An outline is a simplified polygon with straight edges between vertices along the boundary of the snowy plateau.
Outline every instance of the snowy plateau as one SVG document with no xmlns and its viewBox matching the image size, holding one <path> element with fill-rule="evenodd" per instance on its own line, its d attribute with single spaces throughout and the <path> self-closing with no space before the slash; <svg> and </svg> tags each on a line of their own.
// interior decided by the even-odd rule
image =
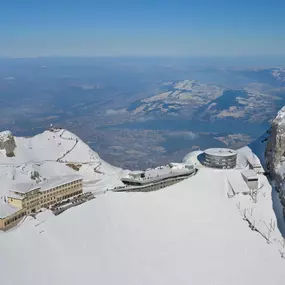
<svg viewBox="0 0 285 285">
<path fill-rule="evenodd" d="M 71 209 L 55 217 L 49 209 L 34 217 L 28 217 L 16 227 L 6 232 L 0 232 L 0 285 L 29 284 L 94 284 L 165 285 L 214 284 L 221 285 L 284 284 L 285 278 L 284 240 L 278 229 L 276 217 L 273 209 L 272 189 L 265 175 L 259 174 L 260 185 L 255 203 L 250 195 L 239 194 L 229 199 L 227 178 L 236 175 L 249 166 L 243 164 L 244 169 L 224 170 L 216 170 L 197 165 L 198 171 L 196 175 L 174 185 L 152 192 L 143 193 L 117 192 L 107 191 L 122 184 L 120 178 L 128 175 L 128 171 L 110 165 L 103 160 L 74 134 L 65 130 L 49 130 L 31 138 L 14 137 L 16 147 L 13 157 L 7 157 L 4 150 L 0 150 L 0 196 L 5 196 L 10 186 L 18 182 L 27 182 L 32 180 L 45 181 L 54 176 L 62 176 L 76 173 L 82 175 L 84 182 L 84 191 L 90 191 L 96 194 L 96 199 Z M 239 155 L 258 159 L 248 146 L 238 150 Z M 265 144 L 258 140 L 254 145 L 253 151 L 259 154 L 264 153 Z M 185 160 L 191 160 L 195 163 L 195 153 L 186 155 Z"/>
</svg>

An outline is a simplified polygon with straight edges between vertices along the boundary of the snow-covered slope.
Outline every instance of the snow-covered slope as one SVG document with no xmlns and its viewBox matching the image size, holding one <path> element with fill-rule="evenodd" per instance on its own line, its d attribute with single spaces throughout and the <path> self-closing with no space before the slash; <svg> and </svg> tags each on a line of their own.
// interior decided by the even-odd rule
<svg viewBox="0 0 285 285">
<path fill-rule="evenodd" d="M 200 285 L 217 284 L 221 285 L 284 284 L 285 274 L 284 243 L 277 226 L 272 204 L 271 187 L 265 176 L 260 175 L 259 189 L 255 203 L 249 195 L 237 195 L 228 199 L 228 175 L 239 175 L 242 169 L 230 170 L 216 170 L 200 166 L 196 175 L 179 183 L 155 192 L 139 193 L 123 192 L 119 193 L 109 191 L 93 200 L 68 210 L 59 216 L 55 216 L 48 210 L 39 214 L 35 218 L 27 217 L 22 224 L 7 232 L 0 232 L 0 284 L 11 285 L 18 284 L 28 285 L 62 284 L 141 285 L 174 284 L 185 285 L 191 284 Z M 107 164 L 77 137 L 66 131 L 62 130 L 57 132 L 48 131 L 32 138 L 15 138 L 17 146 L 14 157 L 1 156 L 0 182 L 8 183 L 30 179 L 31 172 L 37 171 L 42 179 L 55 175 L 77 172 L 84 176 L 85 187 L 99 191 L 119 182 L 119 177 L 125 173 Z M 238 151 L 240 155 L 251 156 L 256 159 L 250 148 L 246 147 Z M 186 155 L 185 160 L 191 160 L 200 153 Z M 79 167 L 79 171 L 72 170 L 66 163 Z M 253 231 L 248 224 L 254 225 Z"/>
<path fill-rule="evenodd" d="M 15 137 L 16 147 L 14 151 L 14 157 L 7 157 L 4 151 L 0 152 L 0 178 L 1 182 L 0 195 L 6 195 L 10 185 L 20 182 L 26 182 L 31 180 L 35 176 L 40 180 L 47 179 L 52 176 L 59 176 L 73 174 L 75 173 L 83 176 L 85 188 L 86 191 L 92 191 L 97 189 L 98 182 L 108 185 L 120 185 L 119 177 L 123 173 L 121 169 L 112 166 L 101 159 L 97 153 L 75 135 L 67 130 L 60 130 L 48 130 L 43 133 L 30 138 Z"/>
<path fill-rule="evenodd" d="M 225 172 L 202 168 L 197 175 L 175 185 L 156 192 L 142 193 L 118 193 L 110 192 L 96 199 L 56 217 L 46 212 L 40 215 L 35 219 L 29 218 L 19 227 L 10 232 L 0 234 L 0 284 L 70 284 L 106 284 L 154 285 L 193 284 L 246 285 L 257 284 L 261 285 L 276 284 L 284 284 L 284 274 L 285 260 L 281 259 L 274 243 L 268 243 L 256 232 L 251 230 L 241 216 L 235 200 L 229 200 L 225 192 Z"/>
</svg>

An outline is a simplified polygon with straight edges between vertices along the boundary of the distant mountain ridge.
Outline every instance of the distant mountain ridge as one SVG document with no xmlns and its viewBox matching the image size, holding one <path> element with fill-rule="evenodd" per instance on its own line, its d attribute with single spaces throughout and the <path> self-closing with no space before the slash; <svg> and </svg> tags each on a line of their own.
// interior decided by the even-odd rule
<svg viewBox="0 0 285 285">
<path fill-rule="evenodd" d="M 261 70 L 252 70 L 234 71 L 250 77 L 259 78 L 264 73 L 271 79 L 268 81 L 272 86 L 264 86 L 259 83 L 253 83 L 246 85 L 242 88 L 231 89 L 219 85 L 207 84 L 194 80 L 186 80 L 167 82 L 161 85 L 162 92 L 141 100 L 133 102 L 126 110 L 131 116 L 138 116 L 142 117 L 149 116 L 159 117 L 176 116 L 187 118 L 210 121 L 226 119 L 240 120 L 251 123 L 260 122 L 265 122 L 272 118 L 276 113 L 276 109 L 280 109 L 285 103 L 285 92 L 281 86 L 285 81 L 285 71 L 282 69 L 263 69 Z"/>
<path fill-rule="evenodd" d="M 280 67 L 274 67 L 270 68 L 257 68 L 241 70 L 234 70 L 235 74 L 236 72 L 253 80 L 260 83 L 267 84 L 271 85 L 275 87 L 285 87 L 285 69 Z"/>
<path fill-rule="evenodd" d="M 195 80 L 184 80 L 178 81 L 168 82 L 162 85 L 165 91 L 153 96 L 135 102 L 130 105 L 127 109 L 130 113 L 134 115 L 149 114 L 160 114 L 183 113 L 184 110 L 196 108 L 205 104 L 213 100 L 218 97 L 222 94 L 223 88 L 212 84 L 207 84 L 201 83 Z"/>
</svg>

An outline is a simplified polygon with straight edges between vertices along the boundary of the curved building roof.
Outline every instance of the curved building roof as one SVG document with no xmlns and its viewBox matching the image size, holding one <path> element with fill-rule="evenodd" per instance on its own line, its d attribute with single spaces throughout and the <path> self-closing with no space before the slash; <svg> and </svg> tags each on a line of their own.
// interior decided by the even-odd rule
<svg viewBox="0 0 285 285">
<path fill-rule="evenodd" d="M 224 148 L 209 148 L 204 151 L 205 154 L 213 156 L 223 156 L 225 157 L 230 156 L 237 155 L 237 152 L 235 150 Z"/>
</svg>

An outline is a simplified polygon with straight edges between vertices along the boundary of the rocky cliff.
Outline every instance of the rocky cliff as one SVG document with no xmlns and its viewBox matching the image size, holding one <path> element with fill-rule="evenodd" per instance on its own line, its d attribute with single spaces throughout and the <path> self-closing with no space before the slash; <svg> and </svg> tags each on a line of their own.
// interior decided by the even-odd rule
<svg viewBox="0 0 285 285">
<path fill-rule="evenodd" d="M 13 134 L 9 131 L 2 131 L 4 132 L 0 132 L 0 150 L 5 150 L 6 156 L 14 156 L 14 151 L 16 147 L 16 145 Z"/>
<path fill-rule="evenodd" d="M 265 153 L 265 156 L 268 170 L 278 192 L 280 192 L 280 196 L 283 206 L 285 206 L 285 107 L 283 107 L 278 113 L 275 119 L 273 120 L 271 128 L 269 131 L 269 135 Z"/>
</svg>

